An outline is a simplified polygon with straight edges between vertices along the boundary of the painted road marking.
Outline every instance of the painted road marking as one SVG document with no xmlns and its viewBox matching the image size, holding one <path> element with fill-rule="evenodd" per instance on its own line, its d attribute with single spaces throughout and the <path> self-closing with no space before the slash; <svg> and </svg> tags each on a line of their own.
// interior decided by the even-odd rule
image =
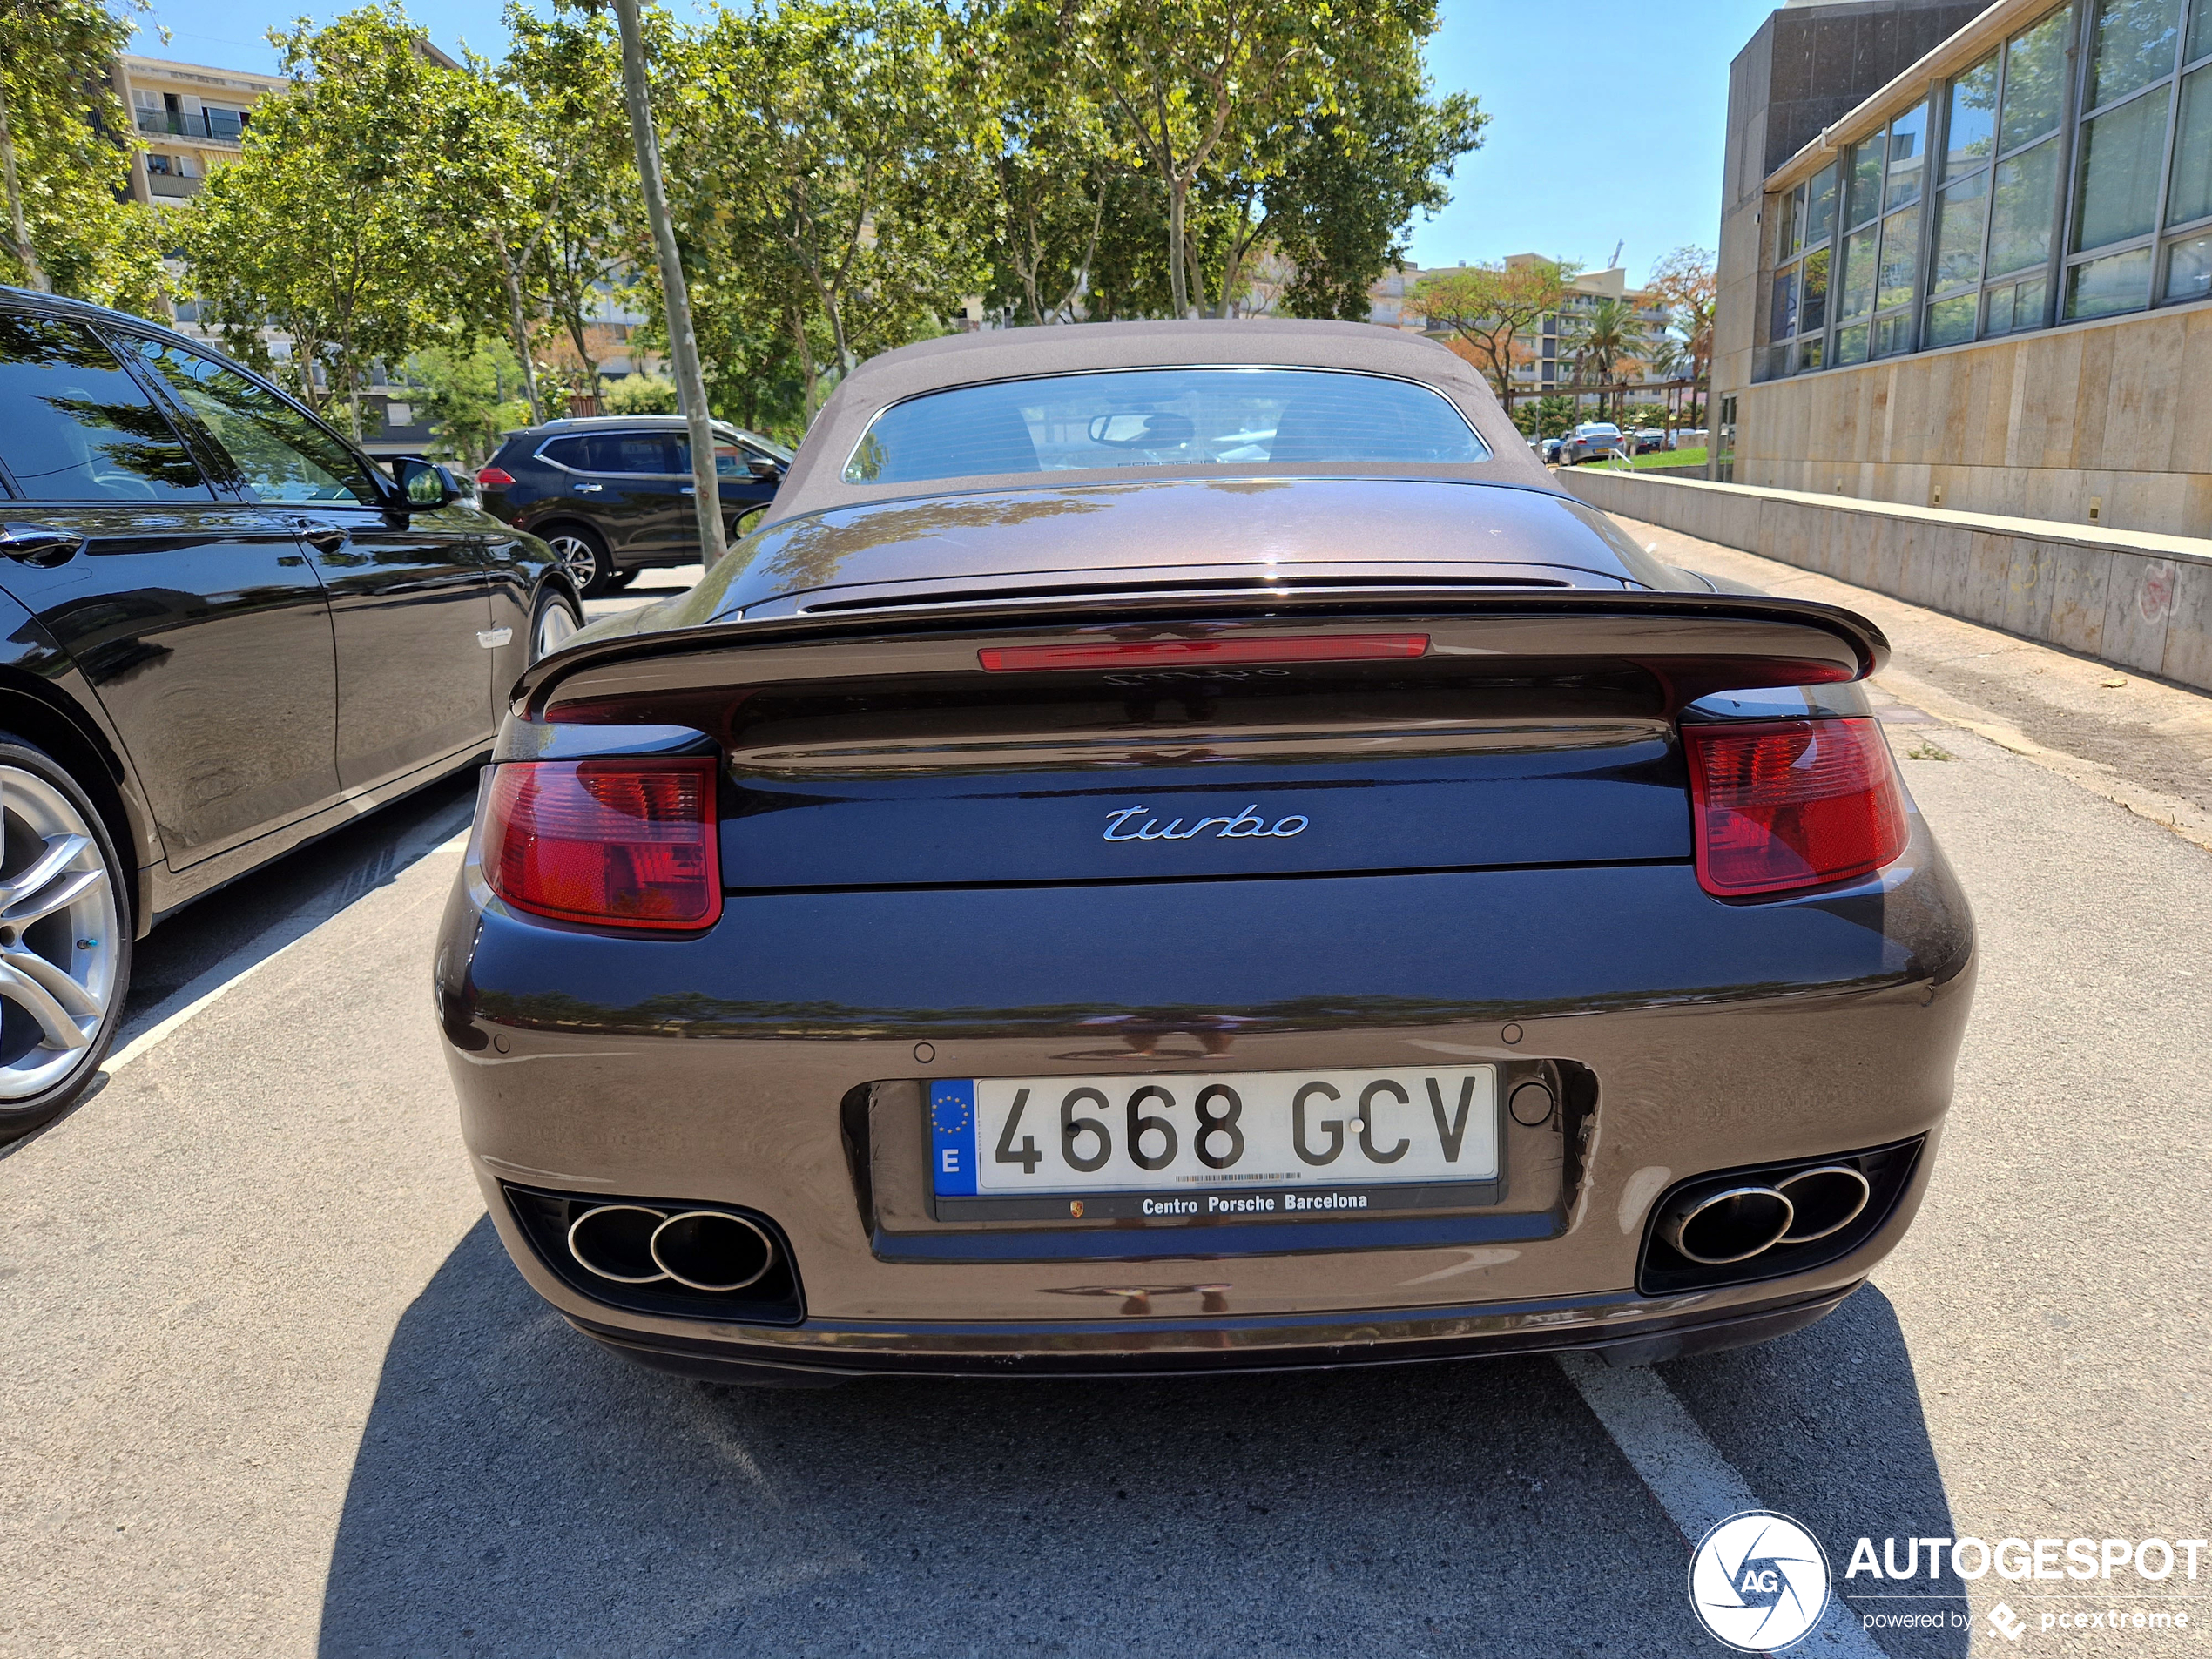
<svg viewBox="0 0 2212 1659">
<path fill-rule="evenodd" d="M 1689 1550 L 1717 1523 L 1733 1514 L 1767 1507 L 1709 1440 L 1687 1409 L 1656 1371 L 1649 1367 L 1615 1368 L 1594 1353 L 1559 1355 L 1559 1365 L 1675 1524 Z M 1858 1659 L 1887 1659 L 1838 1594 L 1832 1594 L 1821 1622 L 1800 1645 L 1811 1649 Z"/>
<path fill-rule="evenodd" d="M 381 848 L 369 863 L 368 879 L 360 867 L 192 979 L 130 1023 L 139 1025 L 138 1032 L 109 1055 L 100 1069 L 111 1077 L 148 1053 L 226 994 L 238 988 L 314 933 L 341 916 L 367 895 L 434 854 L 463 850 L 469 833 L 465 826 L 458 835 L 445 834 L 448 813 L 427 827 L 443 838 L 428 845 L 401 845 Z"/>
</svg>

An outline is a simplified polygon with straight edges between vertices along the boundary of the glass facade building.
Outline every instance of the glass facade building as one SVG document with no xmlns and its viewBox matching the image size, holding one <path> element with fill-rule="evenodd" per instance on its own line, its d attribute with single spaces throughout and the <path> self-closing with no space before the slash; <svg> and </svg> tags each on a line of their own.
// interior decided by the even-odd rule
<svg viewBox="0 0 2212 1659">
<path fill-rule="evenodd" d="M 1969 64 L 1898 94 L 1872 132 L 1859 128 L 1814 172 L 1793 159 L 1761 210 L 1764 295 L 1750 379 L 1757 382 L 2212 297 L 2212 0 L 2073 0 L 2023 20 Z"/>
</svg>

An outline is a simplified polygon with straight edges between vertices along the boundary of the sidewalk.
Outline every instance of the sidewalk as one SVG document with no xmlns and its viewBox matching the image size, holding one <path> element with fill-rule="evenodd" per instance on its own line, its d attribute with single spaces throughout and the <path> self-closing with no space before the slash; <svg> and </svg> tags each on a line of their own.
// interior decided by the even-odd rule
<svg viewBox="0 0 2212 1659">
<path fill-rule="evenodd" d="M 1669 563 L 1775 594 L 1844 606 L 1874 620 L 1892 641 L 1892 659 L 1870 687 L 1885 725 L 1929 728 L 1921 735 L 1892 732 L 1900 755 L 1920 746 L 1940 750 L 1945 724 L 1975 732 L 2212 851 L 2212 697 L 1954 617 L 1769 559 L 1615 514 L 1629 534 Z"/>
<path fill-rule="evenodd" d="M 655 568 L 642 571 L 631 586 L 584 602 L 583 608 L 587 623 L 685 592 L 705 575 L 704 566 L 694 564 L 678 567 Z"/>
</svg>

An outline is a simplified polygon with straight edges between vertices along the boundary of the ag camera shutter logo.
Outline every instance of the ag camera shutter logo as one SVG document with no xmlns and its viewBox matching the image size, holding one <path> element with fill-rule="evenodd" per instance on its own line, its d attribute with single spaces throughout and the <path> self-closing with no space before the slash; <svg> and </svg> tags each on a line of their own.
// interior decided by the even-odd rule
<svg viewBox="0 0 2212 1659">
<path fill-rule="evenodd" d="M 1716 1639 L 1737 1651 L 1768 1653 L 1797 1643 L 1818 1623 L 1827 1606 L 1831 1588 L 1830 1567 L 1820 1546 L 1808 1531 L 1789 1517 L 1756 1510 L 1729 1517 L 1707 1532 L 1693 1555 L 1689 1579 L 1689 1601 L 1699 1619 Z"/>
</svg>

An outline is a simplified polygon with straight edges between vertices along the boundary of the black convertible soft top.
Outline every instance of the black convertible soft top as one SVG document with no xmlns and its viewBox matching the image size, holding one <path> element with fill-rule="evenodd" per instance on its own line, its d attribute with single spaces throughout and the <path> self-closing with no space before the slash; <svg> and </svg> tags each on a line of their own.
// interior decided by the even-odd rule
<svg viewBox="0 0 2212 1659">
<path fill-rule="evenodd" d="M 1564 495 L 1530 451 L 1477 370 L 1446 347 L 1422 336 L 1370 324 L 1264 320 L 1195 320 L 1036 327 L 952 336 L 893 350 L 865 362 L 841 383 L 811 428 L 770 512 L 773 520 L 872 501 L 1012 487 L 1034 489 L 1045 481 L 1030 473 L 964 477 L 951 484 L 852 483 L 843 478 L 846 462 L 877 413 L 906 399 L 956 386 L 1116 369 L 1229 365 L 1325 368 L 1371 374 L 1418 382 L 1444 395 L 1462 412 L 1492 453 L 1481 462 L 1392 464 L 1372 462 L 1300 464 L 1298 476 L 1408 477 L 1513 484 Z M 1054 471 L 1048 481 L 1055 486 L 1191 476 L 1189 467 L 1163 466 Z M 1283 476 L 1285 468 L 1263 462 L 1239 468 L 1211 463 L 1204 469 L 1208 478 Z"/>
</svg>

